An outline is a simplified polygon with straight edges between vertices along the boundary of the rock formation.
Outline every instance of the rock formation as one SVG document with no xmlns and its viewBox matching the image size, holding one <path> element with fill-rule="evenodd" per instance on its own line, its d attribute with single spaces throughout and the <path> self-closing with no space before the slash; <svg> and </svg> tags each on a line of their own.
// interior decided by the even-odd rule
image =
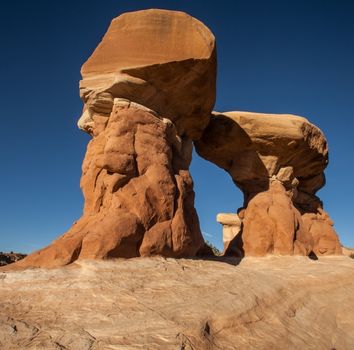
<svg viewBox="0 0 354 350">
<path fill-rule="evenodd" d="M 237 214 L 218 217 L 224 226 L 224 242 L 226 254 L 249 255 L 283 254 L 320 255 L 341 253 L 341 248 L 332 223 L 315 194 L 324 184 L 324 169 L 328 163 L 326 141 L 321 131 L 302 117 L 287 115 L 280 116 L 242 112 L 211 113 L 215 99 L 216 65 L 215 37 L 205 25 L 185 13 L 165 10 L 145 10 L 124 14 L 114 19 L 101 42 L 81 69 L 80 95 L 84 103 L 83 113 L 78 122 L 78 127 L 92 136 L 83 162 L 81 184 L 85 202 L 83 215 L 68 232 L 47 247 L 18 262 L 17 266 L 58 266 L 68 264 L 78 259 L 162 255 L 170 257 L 181 257 L 211 252 L 204 243 L 194 205 L 193 183 L 189 171 L 194 140 L 199 154 L 229 172 L 235 183 L 244 193 L 244 204 Z"/>
<path fill-rule="evenodd" d="M 315 194 L 325 183 L 324 170 L 328 162 L 328 151 L 326 139 L 320 130 L 302 117 L 291 115 L 272 115 L 244 112 L 229 112 L 225 113 L 214 113 L 201 139 L 195 142 L 197 152 L 203 157 L 227 171 L 235 183 L 244 192 L 244 205 L 239 211 L 239 216 L 242 221 L 242 230 L 228 246 L 226 253 L 233 251 L 240 255 L 253 255 L 260 256 L 268 254 L 290 255 L 295 254 L 308 255 L 312 252 L 317 255 L 340 254 L 341 250 L 338 238 L 333 228 L 333 224 L 322 208 L 322 204 Z"/>
<path fill-rule="evenodd" d="M 223 236 L 224 252 L 226 251 L 230 252 L 232 249 L 232 243 L 235 237 L 241 232 L 242 228 L 242 221 L 239 216 L 235 213 L 221 213 L 219 214 L 218 214 L 216 219 L 219 223 L 223 225 Z"/>
<path fill-rule="evenodd" d="M 80 93 L 85 104 L 92 94 L 103 92 L 111 93 L 115 97 L 125 98 L 147 107 L 159 115 L 169 119 L 175 124 L 179 135 L 194 139 L 199 138 L 202 132 L 208 123 L 215 100 L 216 66 L 216 53 L 215 38 L 209 29 L 202 23 L 196 19 L 182 12 L 151 9 L 141 11 L 126 13 L 114 19 L 102 40 L 91 56 L 84 64 L 81 69 L 82 79 L 80 83 Z M 95 111 L 88 112 L 85 105 L 83 118 L 78 122 L 81 128 L 89 131 Z"/>
<path fill-rule="evenodd" d="M 150 256 L 158 254 L 171 257 L 194 256 L 204 244 L 194 206 L 193 183 L 189 172 L 192 150 L 192 139 L 199 137 L 209 120 L 215 97 L 216 56 L 214 35 L 200 22 L 185 13 L 162 10 L 148 10 L 124 14 L 113 20 L 106 34 L 92 55 L 83 66 L 80 93 L 85 107 L 77 125 L 92 136 L 83 162 L 81 184 L 85 202 L 83 215 L 69 231 L 46 248 L 36 252 L 20 262 L 17 266 L 58 266 L 68 264 L 78 259 L 97 258 Z"/>
<path fill-rule="evenodd" d="M 319 263 L 302 256 L 282 257 L 271 256 L 266 259 L 260 258 L 245 259 L 235 267 L 239 259 L 230 257 L 220 257 L 214 260 L 158 258 L 144 258 L 115 261 L 77 261 L 77 268 L 63 267 L 51 270 L 43 269 L 0 273 L 0 350 L 57 350 L 61 349 L 82 350 L 117 349 L 182 350 L 258 350 L 262 349 L 283 350 L 305 349 L 309 350 L 354 349 L 354 260 L 344 256 L 322 258 Z"/>
</svg>

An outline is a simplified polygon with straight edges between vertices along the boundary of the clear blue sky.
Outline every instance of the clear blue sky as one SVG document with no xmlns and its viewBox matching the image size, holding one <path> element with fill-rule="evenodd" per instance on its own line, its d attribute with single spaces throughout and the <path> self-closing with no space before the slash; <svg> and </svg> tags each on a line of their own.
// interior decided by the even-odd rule
<svg viewBox="0 0 354 350">
<path fill-rule="evenodd" d="M 327 186 L 318 193 L 325 203 L 325 208 L 332 217 L 343 244 L 354 247 L 353 213 L 354 183 L 354 2 L 337 0 L 255 1 L 220 0 L 216 1 L 120 1 L 116 0 L 94 1 L 85 0 L 34 1 L 7 1 L 2 4 L 0 16 L 1 49 L 0 54 L 1 93 L 0 184 L 0 250 L 29 252 L 44 246 L 66 231 L 81 214 L 83 201 L 79 185 L 81 164 L 89 137 L 77 129 L 76 122 L 82 107 L 78 92 L 81 65 L 89 56 L 104 34 L 112 18 L 123 12 L 152 7 L 182 10 L 203 21 L 214 33 L 217 39 L 218 57 L 218 75 L 216 111 L 241 110 L 304 115 L 323 130 L 327 137 L 330 149 L 330 164 L 326 171 Z M 191 170 L 195 182 L 196 204 L 202 229 L 214 244 L 221 246 L 221 228 L 215 219 L 217 212 L 234 212 L 242 203 L 241 193 L 232 183 L 227 173 L 195 155 Z"/>
</svg>

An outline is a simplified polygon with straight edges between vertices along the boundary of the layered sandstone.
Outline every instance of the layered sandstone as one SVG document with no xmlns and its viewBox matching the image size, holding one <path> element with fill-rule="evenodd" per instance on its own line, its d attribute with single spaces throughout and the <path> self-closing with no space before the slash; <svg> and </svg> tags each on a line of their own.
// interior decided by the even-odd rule
<svg viewBox="0 0 354 350">
<path fill-rule="evenodd" d="M 125 349 L 183 350 L 242 349 L 248 350 L 261 349 L 288 350 L 307 349 L 354 349 L 354 260 L 347 257 L 321 257 L 316 261 L 303 257 L 271 257 L 263 258 L 226 258 L 217 257 L 217 261 L 191 259 L 145 258 L 110 261 L 79 261 L 71 266 L 55 269 L 38 269 L 0 274 L 0 348 L 8 350 L 68 349 L 73 350 Z"/>
<path fill-rule="evenodd" d="M 80 94 L 85 103 L 93 92 L 108 92 L 115 96 L 125 98 L 145 106 L 170 119 L 176 125 L 179 135 L 186 135 L 191 138 L 198 138 L 209 121 L 209 116 L 214 104 L 215 98 L 216 68 L 216 53 L 215 38 L 209 29 L 201 22 L 183 12 L 165 10 L 152 9 L 121 14 L 113 20 L 101 42 L 81 69 L 82 79 L 80 83 Z"/>
<path fill-rule="evenodd" d="M 203 23 L 182 12 L 153 9 L 122 14 L 113 20 L 102 40 L 81 70 L 80 95 L 85 105 L 77 126 L 92 136 L 83 162 L 81 184 L 85 202 L 83 215 L 68 232 L 47 247 L 19 262 L 16 266 L 55 266 L 69 264 L 78 259 L 97 259 L 159 255 L 170 257 L 192 256 L 210 253 L 210 249 L 204 244 L 194 206 L 193 184 L 189 171 L 193 140 L 199 154 L 227 171 L 244 193 L 244 203 L 236 215 L 219 218 L 224 227 L 224 248 L 226 254 L 263 256 L 269 254 L 294 255 L 318 255 L 341 254 L 341 247 L 331 221 L 316 193 L 325 183 L 324 170 L 328 162 L 327 142 L 322 132 L 304 118 L 292 115 L 275 115 L 243 112 L 211 113 L 215 100 L 216 56 L 215 37 Z"/>
<path fill-rule="evenodd" d="M 91 56 L 84 64 L 81 71 L 80 94 L 85 105 L 77 126 L 92 136 L 83 162 L 81 184 L 85 202 L 83 215 L 69 231 L 46 248 L 36 252 L 20 262 L 17 266 L 51 266 L 66 265 L 78 259 L 123 257 L 128 258 L 139 256 L 161 255 L 173 257 L 194 256 L 204 245 L 194 204 L 193 183 L 189 172 L 192 150 L 192 139 L 199 137 L 209 120 L 215 97 L 216 57 L 214 37 L 207 27 L 193 17 L 181 12 L 162 10 L 144 10 L 121 15 L 113 20 L 102 40 Z"/>
<path fill-rule="evenodd" d="M 259 255 L 273 254 L 290 255 L 295 254 L 308 255 L 312 252 L 318 255 L 331 254 L 341 254 L 340 245 L 332 223 L 322 208 L 322 204 L 314 193 L 325 184 L 324 170 L 328 162 L 328 149 L 326 140 L 322 132 L 305 118 L 292 115 L 275 115 L 245 112 L 228 112 L 224 113 L 214 113 L 208 126 L 205 130 L 201 139 L 195 142 L 197 152 L 203 157 L 227 171 L 235 183 L 244 192 L 244 205 L 241 211 L 242 225 L 242 234 L 235 237 L 233 245 L 238 254 Z"/>
<path fill-rule="evenodd" d="M 94 138 L 89 143 L 83 165 L 81 185 L 85 201 L 84 214 L 68 232 L 48 247 L 33 254 L 18 263 L 17 266 L 49 266 L 66 265 L 78 259 L 101 259 L 105 258 L 147 256 L 157 254 L 174 257 L 193 256 L 204 243 L 200 232 L 198 218 L 193 205 L 194 201 L 193 183 L 188 170 L 191 157 L 191 142 L 183 141 L 177 134 L 173 123 L 167 119 L 159 118 L 154 112 L 134 103 L 117 98 L 113 100 L 111 116 L 104 121 L 97 122 L 93 127 Z"/>
</svg>

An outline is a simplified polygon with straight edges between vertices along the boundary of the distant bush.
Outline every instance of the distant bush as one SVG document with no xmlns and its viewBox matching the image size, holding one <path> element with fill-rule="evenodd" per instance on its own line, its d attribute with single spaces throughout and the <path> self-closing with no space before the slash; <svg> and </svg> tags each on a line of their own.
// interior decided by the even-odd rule
<svg viewBox="0 0 354 350">
<path fill-rule="evenodd" d="M 353 259 L 354 259 L 354 253 L 353 253 L 348 256 Z"/>
<path fill-rule="evenodd" d="M 210 247 L 214 254 L 214 255 L 219 256 L 223 255 L 222 254 L 222 252 L 210 242 L 208 241 L 204 242 L 206 243 L 206 245 Z"/>
<path fill-rule="evenodd" d="M 0 266 L 3 266 L 8 264 L 13 263 L 26 257 L 26 254 L 14 253 L 11 251 L 10 253 L 0 252 Z"/>
</svg>

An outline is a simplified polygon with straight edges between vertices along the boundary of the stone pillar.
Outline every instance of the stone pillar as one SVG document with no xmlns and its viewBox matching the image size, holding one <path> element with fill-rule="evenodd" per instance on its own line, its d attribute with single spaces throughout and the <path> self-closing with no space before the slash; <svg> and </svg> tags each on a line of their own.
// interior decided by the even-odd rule
<svg viewBox="0 0 354 350">
<path fill-rule="evenodd" d="M 313 194 L 306 193 L 299 190 L 294 201 L 302 215 L 302 220 L 307 230 L 311 235 L 313 239 L 313 252 L 316 256 L 329 255 L 342 255 L 342 247 L 340 243 L 339 238 L 334 228 L 334 224 L 333 222 L 327 213 L 323 208 L 323 204 L 319 198 Z"/>
<path fill-rule="evenodd" d="M 198 154 L 227 171 L 243 193 L 244 199 L 242 214 L 242 229 L 229 243 L 225 254 L 244 256 L 264 256 L 270 254 L 282 255 L 341 254 L 340 244 L 332 223 L 315 194 L 324 184 L 324 170 L 328 163 L 328 149 L 326 139 L 320 130 L 303 117 L 291 115 L 275 115 L 246 112 L 228 112 L 222 113 L 214 112 L 209 123 L 202 136 L 195 144 Z M 230 229 L 225 225 L 226 232 Z"/>
<path fill-rule="evenodd" d="M 90 134 L 92 138 L 88 145 L 82 168 L 81 186 L 85 199 L 83 216 L 74 224 L 70 230 L 46 248 L 32 254 L 20 262 L 21 266 L 58 266 L 68 264 L 78 259 L 94 258 L 131 257 L 157 255 L 173 257 L 195 256 L 198 250 L 204 245 L 194 204 L 193 182 L 189 172 L 192 150 L 192 140 L 200 137 L 209 120 L 215 99 L 216 65 L 216 49 L 214 36 L 204 24 L 184 12 L 152 9 L 126 13 L 112 20 L 106 34 L 81 69 L 80 96 L 84 104 L 83 111 L 78 123 L 79 128 Z"/>
<path fill-rule="evenodd" d="M 109 116 L 94 117 L 90 126 L 93 137 L 88 146 L 82 169 L 81 187 L 84 195 L 85 203 L 83 216 L 72 227 L 69 231 L 48 247 L 28 257 L 18 265 L 31 266 L 49 266 L 66 265 L 78 259 L 99 259 L 123 257 L 128 258 L 141 256 L 160 255 L 171 257 L 179 257 L 194 256 L 204 243 L 200 230 L 198 218 L 194 206 L 194 197 L 193 184 L 189 171 L 192 150 L 191 141 L 180 138 L 173 123 L 145 107 L 124 99 L 115 98 L 112 104 L 112 110 Z"/>
<path fill-rule="evenodd" d="M 218 222 L 223 225 L 222 226 L 222 230 L 224 249 L 224 253 L 230 250 L 231 246 L 230 247 L 231 243 L 235 238 L 241 231 L 242 226 L 242 222 L 238 214 L 234 213 L 219 213 L 216 218 L 217 222 Z"/>
<path fill-rule="evenodd" d="M 278 179 L 275 178 L 270 180 L 268 190 L 257 193 L 249 200 L 245 209 L 243 223 L 243 229 L 241 235 L 242 239 L 238 240 L 238 248 L 244 255 L 255 256 L 262 256 L 270 254 L 281 255 L 309 255 L 312 250 L 313 244 L 311 235 L 302 222 L 301 214 L 295 207 L 292 201 L 292 192 L 287 190 L 283 183 Z"/>
</svg>

